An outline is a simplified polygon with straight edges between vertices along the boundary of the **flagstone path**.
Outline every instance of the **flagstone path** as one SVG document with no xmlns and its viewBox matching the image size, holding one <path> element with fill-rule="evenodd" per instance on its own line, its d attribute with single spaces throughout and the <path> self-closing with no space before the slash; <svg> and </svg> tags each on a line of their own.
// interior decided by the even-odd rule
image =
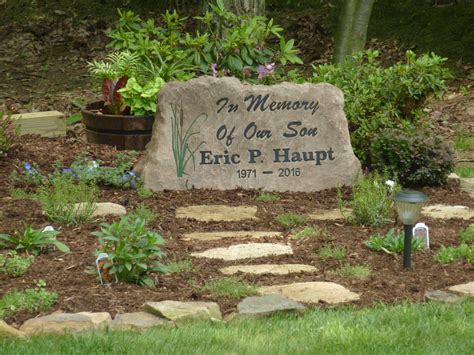
<svg viewBox="0 0 474 355">
<path fill-rule="evenodd" d="M 259 275 L 262 274 L 283 275 L 287 275 L 291 273 L 296 273 L 305 272 L 309 273 L 318 271 L 316 267 L 310 265 L 298 264 L 258 264 L 254 265 L 237 265 L 221 268 L 220 271 L 224 274 L 230 275 L 240 273 L 255 274 Z"/>
<path fill-rule="evenodd" d="M 257 207 L 255 206 L 238 206 L 234 207 L 225 205 L 196 205 L 198 206 L 179 207 L 176 211 L 176 218 L 182 218 L 193 219 L 204 222 L 217 221 L 221 222 L 226 221 L 239 221 L 249 219 L 256 219 Z"/>
<path fill-rule="evenodd" d="M 247 244 L 241 244 L 233 245 L 229 247 L 225 247 L 209 249 L 205 251 L 192 253 L 191 256 L 195 257 L 216 259 L 220 259 L 228 261 L 252 258 L 256 258 L 275 255 L 284 255 L 293 254 L 291 246 L 281 244 L 265 243 L 249 243 Z"/>
<path fill-rule="evenodd" d="M 235 239 L 248 237 L 249 238 L 275 237 L 281 237 L 284 235 L 280 232 L 270 231 L 220 231 L 218 232 L 196 232 L 183 235 L 182 239 L 185 240 L 210 241 L 223 239 L 230 238 L 235 238 Z"/>
</svg>

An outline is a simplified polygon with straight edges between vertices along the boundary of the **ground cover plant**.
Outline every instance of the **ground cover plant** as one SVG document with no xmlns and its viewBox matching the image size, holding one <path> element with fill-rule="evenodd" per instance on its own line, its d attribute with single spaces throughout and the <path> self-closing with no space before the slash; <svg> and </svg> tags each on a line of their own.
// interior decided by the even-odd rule
<svg viewBox="0 0 474 355">
<path fill-rule="evenodd" d="M 461 259 L 465 258 L 466 262 L 470 265 L 474 264 L 474 224 L 470 224 L 468 227 L 460 232 L 459 237 L 461 243 L 458 247 L 451 246 L 445 247 L 447 246 L 442 245 L 438 254 L 434 256 L 434 260 L 435 260 L 443 264 L 447 264 Z"/>
<path fill-rule="evenodd" d="M 257 290 L 255 286 L 251 285 L 250 284 L 235 277 L 224 277 L 218 279 L 207 281 L 202 288 L 202 289 L 206 291 L 210 291 L 214 295 L 229 298 L 240 299 L 248 296 L 252 296 L 257 294 Z"/>
<path fill-rule="evenodd" d="M 259 193 L 259 194 L 255 199 L 256 201 L 261 202 L 272 202 L 280 200 L 280 197 L 278 193 L 266 192 L 263 191 Z"/>
<path fill-rule="evenodd" d="M 287 213 L 276 216 L 275 219 L 280 225 L 287 229 L 291 229 L 291 228 L 303 225 L 306 223 L 306 217 L 302 215 L 297 213 L 291 212 L 287 212 Z"/>
<path fill-rule="evenodd" d="M 302 229 L 298 230 L 294 230 L 292 234 L 292 238 L 295 240 L 299 240 L 309 238 L 325 236 L 327 235 L 326 231 L 321 228 L 317 226 L 307 226 Z"/>
<path fill-rule="evenodd" d="M 13 276 L 20 276 L 26 273 L 26 272 L 33 262 L 35 256 L 31 255 L 24 257 L 18 255 L 16 251 L 13 250 L 9 252 L 0 253 L 0 273 L 2 273 Z"/>
<path fill-rule="evenodd" d="M 341 246 L 326 245 L 321 248 L 321 249 L 318 254 L 320 258 L 326 259 L 333 258 L 331 259 L 341 260 L 346 258 L 347 253 L 346 248 Z"/>
<path fill-rule="evenodd" d="M 355 265 L 345 264 L 336 270 L 332 271 L 336 274 L 342 277 L 363 279 L 368 278 L 371 274 L 371 268 L 365 265 Z"/>
<path fill-rule="evenodd" d="M 364 245 L 371 249 L 378 251 L 383 251 L 387 253 L 403 253 L 404 249 L 404 233 L 392 228 L 385 235 L 381 235 L 377 234 L 372 236 L 367 240 L 363 241 Z M 412 238 L 412 251 L 414 252 L 423 248 L 423 240 L 416 238 Z"/>
<path fill-rule="evenodd" d="M 5 248 L 11 248 L 19 251 L 23 251 L 37 255 L 42 252 L 48 251 L 51 247 L 55 248 L 64 253 L 70 252 L 69 247 L 55 238 L 60 232 L 53 230 L 47 230 L 42 228 L 38 229 L 35 229 L 31 226 L 25 225 L 23 233 L 16 231 L 13 235 L 5 234 L 0 234 L 0 247 Z"/>
</svg>

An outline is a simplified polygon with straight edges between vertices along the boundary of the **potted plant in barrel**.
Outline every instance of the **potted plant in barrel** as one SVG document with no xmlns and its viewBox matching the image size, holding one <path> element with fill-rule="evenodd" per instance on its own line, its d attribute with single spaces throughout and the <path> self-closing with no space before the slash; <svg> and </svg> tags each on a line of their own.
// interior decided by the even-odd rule
<svg viewBox="0 0 474 355">
<path fill-rule="evenodd" d="M 121 150 L 129 149 L 138 150 L 143 150 L 151 138 L 152 129 L 154 121 L 154 114 L 156 110 L 156 95 L 165 82 L 161 77 L 156 75 L 152 63 L 144 64 L 139 55 L 126 51 L 109 54 L 104 61 L 94 61 L 89 64 L 89 71 L 94 78 L 101 81 L 102 100 L 87 105 L 82 112 L 83 123 L 86 127 L 86 135 L 88 142 L 93 143 L 112 145 Z"/>
</svg>

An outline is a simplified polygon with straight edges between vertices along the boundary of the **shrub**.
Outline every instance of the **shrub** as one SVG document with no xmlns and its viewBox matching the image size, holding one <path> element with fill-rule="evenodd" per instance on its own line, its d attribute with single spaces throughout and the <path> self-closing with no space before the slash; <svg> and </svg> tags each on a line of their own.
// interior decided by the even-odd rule
<svg viewBox="0 0 474 355">
<path fill-rule="evenodd" d="M 338 260 L 344 259 L 346 256 L 346 251 L 345 247 L 341 246 L 332 246 L 328 245 L 323 247 L 322 247 L 319 253 L 319 256 L 324 259 L 332 258 Z"/>
<path fill-rule="evenodd" d="M 13 276 L 20 276 L 26 273 L 28 269 L 34 260 L 34 256 L 27 256 L 24 258 L 18 255 L 16 251 L 12 251 L 5 253 L 0 253 L 0 273 L 2 273 Z"/>
<path fill-rule="evenodd" d="M 306 222 L 306 218 L 302 215 L 297 213 L 291 212 L 290 212 L 280 215 L 279 215 L 275 218 L 278 223 L 284 227 L 288 229 L 294 227 L 304 225 Z"/>
<path fill-rule="evenodd" d="M 449 71 L 442 66 L 446 59 L 432 54 L 426 54 L 417 58 L 412 51 L 407 51 L 405 63 L 399 63 L 385 69 L 377 62 L 378 52 L 369 50 L 365 53 L 359 53 L 354 56 L 354 61 L 347 61 L 341 64 L 327 64 L 313 67 L 313 82 L 325 82 L 333 84 L 343 91 L 345 99 L 345 111 L 348 119 L 352 145 L 356 154 L 364 167 L 370 167 L 372 158 L 370 146 L 374 138 L 385 128 L 401 127 L 416 121 L 420 115 L 417 109 L 429 95 L 434 94 L 440 96 L 446 91 L 447 87 L 445 80 L 451 77 Z"/>
<path fill-rule="evenodd" d="M 5 156 L 11 147 L 16 141 L 19 136 L 19 128 L 14 122 L 10 115 L 4 115 L 4 113 L 0 112 L 0 156 Z"/>
<path fill-rule="evenodd" d="M 353 180 L 352 187 L 352 200 L 349 202 L 352 207 L 352 214 L 346 218 L 351 222 L 360 225 L 382 225 L 392 220 L 394 212 L 392 196 L 399 190 L 399 185 L 386 179 L 386 175 L 381 175 L 377 173 L 366 175 L 362 175 Z M 347 202 L 343 201 L 340 189 L 338 189 L 338 205 L 343 215 Z"/>
<path fill-rule="evenodd" d="M 396 177 L 402 185 L 408 187 L 441 185 L 446 183 L 448 174 L 453 171 L 454 165 L 454 161 L 452 153 L 448 146 L 444 144 L 440 137 L 436 136 L 425 129 L 401 129 L 396 128 L 382 130 L 375 138 L 371 147 L 373 163 L 373 167 L 381 171 L 385 170 L 392 176 Z"/>
<path fill-rule="evenodd" d="M 52 220 L 69 225 L 76 225 L 82 223 L 86 223 L 92 220 L 93 213 L 96 208 L 96 203 L 98 199 L 99 191 L 97 185 L 90 185 L 80 180 L 77 184 L 71 179 L 66 177 L 57 177 L 52 180 L 50 184 L 40 187 L 38 194 L 38 198 L 47 217 Z"/>
<path fill-rule="evenodd" d="M 260 192 L 258 196 L 255 199 L 256 201 L 261 202 L 273 202 L 278 201 L 280 200 L 280 196 L 278 193 L 264 192 Z"/>
<path fill-rule="evenodd" d="M 164 254 L 157 246 L 165 243 L 162 236 L 155 232 L 147 229 L 145 225 L 146 221 L 139 218 L 122 217 L 120 221 L 109 224 L 105 223 L 101 224 L 101 231 L 91 233 L 99 238 L 100 249 L 97 254 L 104 252 L 108 254 L 109 258 L 109 263 L 104 266 L 109 269 L 110 273 L 115 275 L 118 281 L 122 281 L 144 285 L 152 286 L 155 282 L 146 275 L 151 272 L 166 272 L 166 268 L 158 261 Z"/>
<path fill-rule="evenodd" d="M 208 290 L 217 296 L 238 299 L 249 296 L 254 296 L 257 292 L 257 288 L 237 278 L 233 277 L 225 277 L 207 282 L 203 287 L 203 290 Z"/>
<path fill-rule="evenodd" d="M 392 227 L 385 236 L 378 235 L 378 234 L 372 236 L 370 239 L 363 242 L 368 248 L 378 251 L 383 251 L 389 253 L 403 253 L 404 249 L 404 234 L 397 232 Z M 416 251 L 423 248 L 423 241 L 417 238 L 412 238 L 412 251 Z"/>
<path fill-rule="evenodd" d="M 326 235 L 326 231 L 321 228 L 317 226 L 307 226 L 302 229 L 303 230 L 295 231 L 292 237 L 294 240 L 298 240 L 316 237 L 324 236 Z"/>
<path fill-rule="evenodd" d="M 4 234 L 0 234 L 0 247 L 9 248 L 13 248 L 16 250 L 30 252 L 36 255 L 46 250 L 50 247 L 54 247 L 65 254 L 71 252 L 67 246 L 56 239 L 56 236 L 60 233 L 57 231 L 52 231 L 40 229 L 34 229 L 30 226 L 26 226 L 23 234 L 16 232 L 12 235 Z"/>
<path fill-rule="evenodd" d="M 11 291 L 5 294 L 0 300 L 0 319 L 10 316 L 22 311 L 46 311 L 55 303 L 58 298 L 58 294 L 49 292 L 45 290 L 45 281 L 39 280 L 36 288 L 21 290 L 23 291 Z"/>
</svg>

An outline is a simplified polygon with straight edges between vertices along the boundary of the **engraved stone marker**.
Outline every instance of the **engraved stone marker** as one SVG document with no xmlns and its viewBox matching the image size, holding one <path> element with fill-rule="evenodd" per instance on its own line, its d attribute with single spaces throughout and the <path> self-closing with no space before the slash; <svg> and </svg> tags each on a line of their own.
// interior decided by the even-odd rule
<svg viewBox="0 0 474 355">
<path fill-rule="evenodd" d="M 155 190 L 177 190 L 191 188 L 232 189 L 238 187 L 280 191 L 316 191 L 334 187 L 340 184 L 350 185 L 353 175 L 360 172 L 360 164 L 351 147 L 347 121 L 343 111 L 343 93 L 337 88 L 328 84 L 307 84 L 300 85 L 287 83 L 271 86 L 243 84 L 236 78 L 201 77 L 187 82 L 170 82 L 163 87 L 158 96 L 158 108 L 151 141 L 144 156 L 137 166 L 146 187 Z"/>
</svg>

